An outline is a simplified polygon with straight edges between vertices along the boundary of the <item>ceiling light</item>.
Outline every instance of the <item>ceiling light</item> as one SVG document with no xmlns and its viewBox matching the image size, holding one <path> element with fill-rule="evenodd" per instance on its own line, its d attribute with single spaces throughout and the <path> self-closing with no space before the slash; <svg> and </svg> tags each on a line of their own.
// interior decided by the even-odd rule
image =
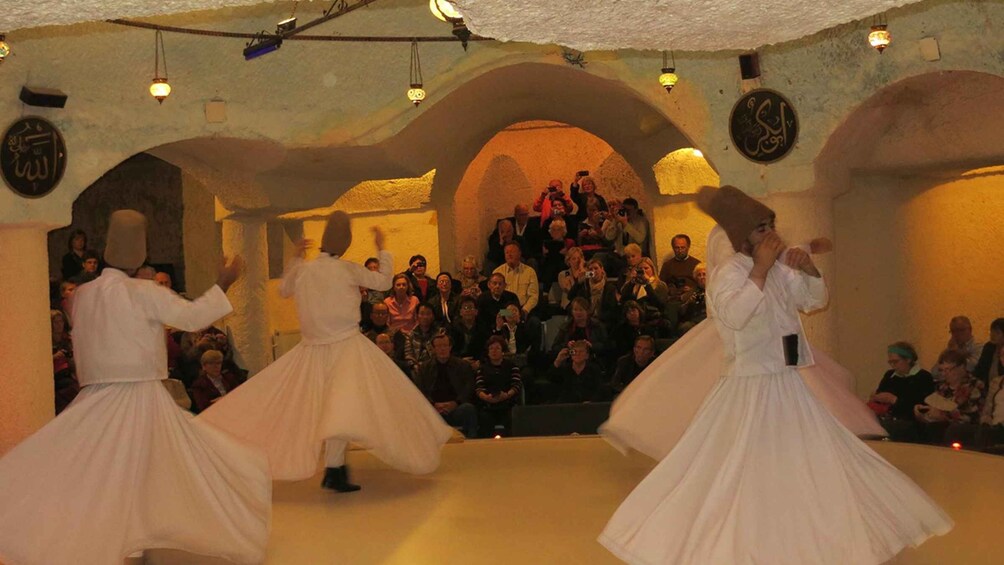
<svg viewBox="0 0 1004 565">
<path fill-rule="evenodd" d="M 166 59 L 166 53 L 164 46 L 162 32 L 158 29 L 155 34 L 155 72 L 149 90 L 150 94 L 161 104 L 170 94 L 172 89 L 168 81 Z M 163 77 L 160 73 L 160 62 L 163 57 L 164 68 Z"/>
<path fill-rule="evenodd" d="M 663 51 L 663 64 L 662 73 L 659 77 L 659 83 L 669 94 L 680 78 L 675 73 L 675 54 L 673 54 L 673 59 L 672 66 L 669 62 L 669 54 L 665 51 Z"/>
<path fill-rule="evenodd" d="M 453 4 L 447 0 L 429 0 L 429 6 L 430 10 L 434 16 L 444 22 L 455 23 L 463 20 L 463 17 Z"/>
<path fill-rule="evenodd" d="M 0 32 L 0 64 L 2 64 L 6 58 L 10 55 L 11 49 L 9 45 L 5 40 L 5 35 Z"/>
<path fill-rule="evenodd" d="M 891 43 L 891 35 L 887 29 L 887 23 L 884 16 L 879 15 L 874 18 L 868 37 L 869 44 L 881 54 Z"/>
<path fill-rule="evenodd" d="M 408 98 L 416 107 L 426 98 L 426 92 L 423 88 L 419 54 L 417 41 L 413 40 L 411 47 L 410 87 L 406 94 Z"/>
<path fill-rule="evenodd" d="M 446 22 L 451 23 L 453 27 L 452 33 L 460 40 L 465 51 L 467 50 L 469 40 L 472 34 L 465 24 L 462 14 L 457 10 L 455 5 L 448 0 L 430 0 L 429 5 L 430 10 L 435 17 L 440 20 Z"/>
</svg>

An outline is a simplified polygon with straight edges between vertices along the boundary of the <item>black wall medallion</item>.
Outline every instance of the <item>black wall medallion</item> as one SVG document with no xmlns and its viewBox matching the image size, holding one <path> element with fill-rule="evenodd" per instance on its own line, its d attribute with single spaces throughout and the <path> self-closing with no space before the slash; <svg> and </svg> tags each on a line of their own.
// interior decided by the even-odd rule
<svg viewBox="0 0 1004 565">
<path fill-rule="evenodd" d="M 28 198 L 38 198 L 44 196 L 53 190 L 61 180 L 65 170 L 67 154 L 65 144 L 62 136 L 55 126 L 43 118 L 35 117 L 25 117 L 16 121 L 6 130 L 0 143 L 0 168 L 4 181 L 15 193 Z"/>
<path fill-rule="evenodd" d="M 758 163 L 770 163 L 780 159 L 789 153 L 796 143 L 798 132 L 798 123 L 794 109 L 789 101 L 779 93 L 766 89 L 758 89 L 750 92 L 739 99 L 732 110 L 729 127 L 732 141 L 738 151 L 747 158 Z"/>
</svg>

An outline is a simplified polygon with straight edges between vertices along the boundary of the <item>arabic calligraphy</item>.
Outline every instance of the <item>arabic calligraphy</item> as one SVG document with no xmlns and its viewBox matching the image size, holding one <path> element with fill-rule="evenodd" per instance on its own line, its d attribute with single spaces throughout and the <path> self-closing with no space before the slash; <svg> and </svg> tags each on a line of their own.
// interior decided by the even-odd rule
<svg viewBox="0 0 1004 565">
<path fill-rule="evenodd" d="M 61 180 L 66 165 L 66 148 L 60 132 L 49 121 L 36 117 L 27 117 L 19 120 L 10 126 L 4 134 L 0 152 L 0 169 L 7 185 L 19 195 L 31 198 L 38 198 L 51 192 Z"/>
<path fill-rule="evenodd" d="M 730 133 L 735 147 L 747 158 L 760 163 L 768 163 L 781 159 L 794 147 L 797 138 L 798 128 L 796 115 L 789 101 L 777 92 L 764 89 L 758 89 L 748 93 L 739 100 L 734 107 L 730 119 Z"/>
</svg>

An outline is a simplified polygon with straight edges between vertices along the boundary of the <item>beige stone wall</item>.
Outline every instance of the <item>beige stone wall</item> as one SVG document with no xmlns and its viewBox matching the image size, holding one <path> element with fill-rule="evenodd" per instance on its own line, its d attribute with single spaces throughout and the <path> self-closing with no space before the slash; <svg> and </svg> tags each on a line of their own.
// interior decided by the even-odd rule
<svg viewBox="0 0 1004 565">
<path fill-rule="evenodd" d="M 222 255 L 222 243 L 221 226 L 215 219 L 215 200 L 211 193 L 191 175 L 182 174 L 182 195 L 184 208 L 183 223 L 184 227 L 183 234 L 184 258 L 187 295 L 193 298 L 199 296 L 215 284 Z"/>
<path fill-rule="evenodd" d="M 996 173 L 975 174 L 952 180 L 923 177 L 901 178 L 873 176 L 855 179 L 854 189 L 834 202 L 837 276 L 833 289 L 840 308 L 836 324 L 840 340 L 840 360 L 858 376 L 858 391 L 862 396 L 872 391 L 885 371 L 885 346 L 897 340 L 908 340 L 917 346 L 923 367 L 930 367 L 948 340 L 947 323 L 953 315 L 968 315 L 972 320 L 977 341 L 986 341 L 990 321 L 1004 315 L 1004 290 L 997 276 L 1001 263 L 1000 241 L 1004 241 L 1004 197 L 1004 173 L 999 168 Z"/>
</svg>

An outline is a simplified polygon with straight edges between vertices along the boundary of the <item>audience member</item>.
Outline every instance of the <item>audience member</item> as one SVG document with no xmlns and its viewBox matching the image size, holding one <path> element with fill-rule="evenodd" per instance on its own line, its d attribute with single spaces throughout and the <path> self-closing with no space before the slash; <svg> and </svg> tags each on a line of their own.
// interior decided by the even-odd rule
<svg viewBox="0 0 1004 565">
<path fill-rule="evenodd" d="M 406 333 L 410 333 L 417 323 L 417 308 L 419 304 L 419 299 L 413 295 L 413 290 L 409 277 L 404 274 L 398 274 L 393 277 L 392 295 L 383 300 L 389 311 L 389 324 L 391 331 L 398 331 Z"/>
<path fill-rule="evenodd" d="M 81 271 L 69 279 L 71 281 L 79 285 L 96 279 L 99 273 L 99 264 L 100 259 L 96 253 L 92 251 L 88 251 L 84 253 Z"/>
<path fill-rule="evenodd" d="M 59 308 L 63 313 L 68 313 L 69 302 L 78 284 L 70 281 L 62 281 L 59 286 L 59 291 L 60 297 L 59 304 Z"/>
<path fill-rule="evenodd" d="M 563 182 L 559 179 L 553 179 L 548 184 L 547 188 L 538 196 L 533 205 L 533 210 L 540 213 L 540 221 L 542 230 L 547 228 L 546 223 L 550 221 L 554 215 L 556 205 L 560 205 L 562 210 L 560 215 L 565 215 L 572 211 L 573 201 L 563 192 Z"/>
<path fill-rule="evenodd" d="M 439 332 L 439 327 L 435 320 L 433 309 L 429 304 L 420 304 L 417 309 L 417 324 L 406 337 L 405 344 L 405 360 L 413 371 L 432 358 L 432 340 Z"/>
<path fill-rule="evenodd" d="M 900 341 L 889 345 L 887 349 L 887 361 L 890 368 L 884 375 L 868 404 L 878 415 L 881 423 L 893 441 L 917 441 L 918 437 L 913 408 L 923 403 L 925 398 L 935 391 L 935 385 L 931 374 L 919 366 L 917 350 L 909 343 Z"/>
<path fill-rule="evenodd" d="M 643 257 L 634 271 L 633 276 L 627 279 L 620 290 L 621 302 L 629 300 L 637 302 L 644 309 L 646 321 L 659 328 L 659 337 L 667 337 L 676 327 L 676 308 L 670 308 L 668 289 L 665 283 L 658 279 L 655 273 L 654 263 L 647 257 Z"/>
<path fill-rule="evenodd" d="M 707 318 L 706 297 L 707 272 L 704 264 L 699 264 L 694 268 L 693 276 L 696 287 L 682 295 L 682 302 L 679 313 L 678 330 L 681 335 Z"/>
<path fill-rule="evenodd" d="M 88 250 L 87 246 L 88 240 L 86 233 L 82 230 L 77 229 L 72 232 L 68 240 L 68 252 L 62 257 L 61 274 L 64 281 L 69 280 L 80 274 L 83 269 L 83 263 Z"/>
<path fill-rule="evenodd" d="M 458 279 L 460 283 L 462 295 L 471 296 L 476 299 L 480 297 L 481 293 L 487 289 L 487 277 L 481 274 L 477 259 L 472 255 L 468 255 L 462 260 L 461 267 L 461 273 Z"/>
<path fill-rule="evenodd" d="M 552 286 L 550 297 L 550 303 L 559 306 L 562 311 L 566 311 L 570 301 L 569 293 L 575 285 L 587 280 L 590 272 L 586 268 L 586 263 L 583 252 L 580 247 L 574 247 L 567 250 L 565 254 L 565 263 L 568 268 L 560 272 L 557 277 L 558 286 Z"/>
<path fill-rule="evenodd" d="M 518 403 L 522 387 L 519 367 L 505 356 L 505 339 L 500 336 L 493 336 L 487 340 L 487 357 L 480 365 L 476 376 L 475 392 L 478 402 L 478 415 L 481 437 L 492 437 L 495 433 L 495 428 L 500 425 L 504 427 L 503 435 L 511 435 L 511 412 L 513 405 Z"/>
<path fill-rule="evenodd" d="M 655 341 L 652 336 L 642 335 L 637 337 L 633 345 L 633 351 L 620 357 L 617 362 L 610 382 L 610 386 L 614 394 L 619 394 L 648 366 L 655 357 Z"/>
<path fill-rule="evenodd" d="M 556 401 L 560 403 L 576 403 L 605 400 L 605 378 L 602 370 L 590 357 L 590 342 L 583 339 L 568 343 L 560 349 L 554 361 L 550 379 L 558 389 Z"/>
<path fill-rule="evenodd" d="M 500 310 L 496 317 L 496 322 L 492 329 L 491 336 L 503 338 L 505 345 L 505 353 L 515 355 L 525 353 L 530 347 L 530 338 L 525 324 L 521 323 L 520 310 L 514 304 Z"/>
<path fill-rule="evenodd" d="M 587 259 L 601 252 L 608 252 L 612 249 L 611 244 L 603 235 L 602 227 L 607 218 L 607 212 L 600 210 L 596 205 L 590 205 L 586 212 L 586 218 L 578 223 L 577 240 L 578 247 L 581 247 Z"/>
<path fill-rule="evenodd" d="M 610 333 L 611 349 L 611 356 L 616 359 L 633 351 L 634 343 L 639 336 L 645 335 L 655 337 L 658 329 L 646 322 L 643 309 L 636 301 L 627 300 L 621 307 L 621 316 Z"/>
<path fill-rule="evenodd" d="M 587 216 L 589 207 L 594 207 L 605 212 L 608 208 L 605 198 L 596 192 L 596 185 L 594 180 L 588 176 L 582 175 L 585 171 L 576 172 L 575 180 L 571 183 L 570 188 L 571 199 L 577 205 L 576 217 L 577 221 L 581 223 Z"/>
<path fill-rule="evenodd" d="M 50 310 L 52 341 L 52 350 L 55 402 L 55 411 L 57 415 L 61 412 L 74 400 L 80 389 L 75 373 L 72 341 L 70 336 L 68 319 L 62 311 L 56 310 Z"/>
<path fill-rule="evenodd" d="M 971 373 L 975 368 L 982 351 L 982 344 L 975 340 L 971 322 L 968 317 L 959 315 L 952 318 L 949 325 L 950 338 L 947 343 L 946 350 L 961 351 L 966 357 L 966 367 Z M 936 381 L 944 379 L 940 374 L 940 362 L 931 371 Z"/>
<path fill-rule="evenodd" d="M 427 263 L 425 256 L 419 254 L 411 257 L 409 261 L 409 269 L 403 273 L 408 277 L 411 284 L 413 293 L 420 302 L 426 302 L 435 288 L 435 281 L 426 275 Z"/>
<path fill-rule="evenodd" d="M 386 298 L 388 294 L 386 291 L 375 290 L 361 287 L 361 291 L 363 294 L 363 302 L 370 305 L 375 305 L 383 302 Z M 380 262 L 378 258 L 370 257 L 364 262 L 364 266 L 369 270 L 374 272 L 378 272 L 380 267 Z"/>
<path fill-rule="evenodd" d="M 518 296 L 506 289 L 507 285 L 505 277 L 501 272 L 495 272 L 488 279 L 488 292 L 482 294 L 478 301 L 477 307 L 479 322 L 484 328 L 493 328 L 499 310 L 510 305 L 521 306 Z"/>
<path fill-rule="evenodd" d="M 498 222 L 496 228 L 489 237 L 488 244 L 488 250 L 486 256 L 485 266 L 489 273 L 493 271 L 505 262 L 505 247 L 513 242 L 517 242 L 522 246 L 525 242 L 515 236 L 515 231 L 511 220 L 503 219 Z"/>
<path fill-rule="evenodd" d="M 565 267 L 565 256 L 568 250 L 574 247 L 574 241 L 566 236 L 567 232 L 566 223 L 562 220 L 554 220 L 550 225 L 548 229 L 550 237 L 542 243 L 542 258 L 540 262 L 540 280 L 542 292 L 549 293 L 552 284 L 557 280 L 558 275 Z"/>
<path fill-rule="evenodd" d="M 502 275 L 505 279 L 507 289 L 517 296 L 524 320 L 528 318 L 530 313 L 536 308 L 539 298 L 539 284 L 537 273 L 529 266 L 522 262 L 522 253 L 521 246 L 514 241 L 505 246 L 504 252 L 505 256 L 505 263 L 498 267 L 494 272 Z"/>
<path fill-rule="evenodd" d="M 674 254 L 671 258 L 665 260 L 659 272 L 659 278 L 668 286 L 670 299 L 677 302 L 681 302 L 684 296 L 696 287 L 696 281 L 693 275 L 695 268 L 700 264 L 700 260 L 690 255 L 691 240 L 689 236 L 681 233 L 674 236 L 671 241 Z"/>
<path fill-rule="evenodd" d="M 606 353 L 610 344 L 605 325 L 590 315 L 590 304 L 584 297 L 576 297 L 571 302 L 569 319 L 560 329 L 553 343 L 551 350 L 552 355 L 556 354 L 570 342 L 580 340 L 589 341 L 591 352 L 595 355 L 602 355 Z"/>
<path fill-rule="evenodd" d="M 143 265 L 137 269 L 134 278 L 138 279 L 154 281 L 157 272 L 155 268 L 149 265 Z"/>
<path fill-rule="evenodd" d="M 464 435 L 469 438 L 476 437 L 478 427 L 477 410 L 472 403 L 475 380 L 475 376 L 470 364 L 451 354 L 452 343 L 449 334 L 444 333 L 436 336 L 433 341 L 434 357 L 420 367 L 415 378 L 415 383 L 448 424 L 452 426 L 460 426 Z"/>
<path fill-rule="evenodd" d="M 997 318 L 990 324 L 989 341 L 984 344 L 973 374 L 977 378 L 987 386 L 994 377 L 1004 374 L 1004 365 L 1003 367 L 1000 360 L 1002 348 L 1004 350 L 1004 318 Z"/>
<path fill-rule="evenodd" d="M 240 376 L 229 370 L 223 369 L 224 357 L 222 352 L 210 349 L 204 352 L 201 357 L 201 369 L 198 376 L 193 383 L 190 389 L 193 405 L 193 412 L 199 413 L 206 409 L 218 400 L 236 388 L 243 382 Z"/>
<path fill-rule="evenodd" d="M 398 353 L 395 341 L 387 332 L 376 334 L 373 340 L 378 348 L 391 358 L 401 371 L 410 378 L 411 371 L 407 363 Z M 404 336 L 398 332 L 395 336 Z"/>
<path fill-rule="evenodd" d="M 582 298 L 586 300 L 590 314 L 594 317 L 607 324 L 613 325 L 616 321 L 619 309 L 618 304 L 617 290 L 613 283 L 608 280 L 605 269 L 599 259 L 592 259 L 586 263 L 588 272 L 583 280 L 575 284 L 569 292 L 568 296 L 571 302 L 576 298 Z"/>
<path fill-rule="evenodd" d="M 976 443 L 981 448 L 992 445 L 1004 444 L 1004 385 L 1004 372 L 1000 372 L 995 376 L 991 376 L 983 409 L 981 413 L 981 424 Z M 997 356 L 996 360 L 997 364 L 1004 364 L 1004 348 L 998 347 L 995 352 Z"/>
<path fill-rule="evenodd" d="M 373 304 L 368 318 L 360 323 L 360 328 L 363 334 L 369 339 L 375 343 L 378 336 L 382 334 L 387 335 L 391 341 L 394 347 L 394 354 L 391 356 L 397 361 L 403 361 L 406 338 L 406 333 L 393 329 L 389 324 L 389 310 L 386 303 Z"/>
<path fill-rule="evenodd" d="M 952 424 L 978 423 L 981 410 L 984 390 L 982 382 L 972 376 L 967 369 L 968 357 L 965 351 L 949 349 L 942 352 L 938 359 L 938 366 L 942 379 L 936 383 L 935 392 L 927 396 L 923 403 L 914 407 L 914 414 L 921 427 L 921 436 L 927 443 L 938 444 L 944 443 L 947 429 Z"/>
<path fill-rule="evenodd" d="M 458 307 L 459 295 L 455 291 L 459 284 L 456 284 L 450 273 L 444 271 L 438 274 L 435 280 L 436 284 L 436 289 L 429 298 L 427 302 L 432 308 L 436 320 L 440 325 L 449 326 L 456 317 Z"/>
<path fill-rule="evenodd" d="M 455 356 L 462 358 L 475 366 L 484 355 L 485 345 L 488 338 L 488 332 L 478 321 L 478 312 L 477 301 L 471 296 L 463 296 L 459 302 L 459 316 L 456 316 L 451 328 L 452 334 L 453 352 Z"/>
<path fill-rule="evenodd" d="M 169 273 L 161 271 L 157 271 L 154 276 L 154 280 L 157 284 L 170 290 L 173 290 L 173 282 L 171 277 Z"/>
<path fill-rule="evenodd" d="M 513 217 L 511 219 L 513 226 L 515 239 L 524 243 L 526 251 L 528 249 L 528 259 L 538 259 L 540 255 L 540 250 L 543 240 L 543 233 L 541 229 L 540 216 L 530 217 L 529 212 L 529 208 L 523 204 L 515 205 Z"/>
<path fill-rule="evenodd" d="M 611 214 L 603 224 L 603 234 L 607 240 L 613 242 L 615 252 L 622 254 L 626 245 L 634 243 L 641 247 L 641 255 L 648 256 L 648 237 L 650 232 L 648 220 L 638 206 L 638 202 L 633 198 L 626 198 L 620 203 L 614 202 L 610 204 Z"/>
</svg>

